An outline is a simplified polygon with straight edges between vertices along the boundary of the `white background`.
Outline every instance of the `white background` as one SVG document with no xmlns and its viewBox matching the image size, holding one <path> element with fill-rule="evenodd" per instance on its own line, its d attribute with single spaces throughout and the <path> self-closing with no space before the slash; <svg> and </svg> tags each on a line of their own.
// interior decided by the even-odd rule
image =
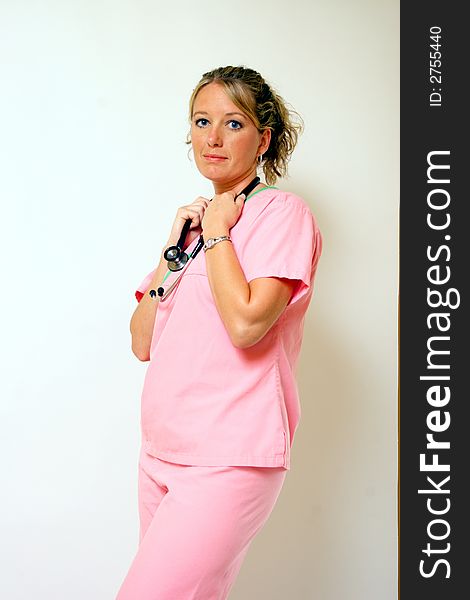
<svg viewBox="0 0 470 600">
<path fill-rule="evenodd" d="M 394 0 L 334 0 L 157 2 L 129 0 L 26 1 L 0 0 L 0 169 L 2 286 L 1 427 L 1 597 L 10 600 L 113 600 L 136 551 L 138 538 L 137 485 L 141 388 L 146 367 L 130 351 L 129 321 L 136 304 L 134 289 L 155 264 L 178 207 L 212 191 L 187 156 L 186 138 L 188 96 L 203 73 L 218 66 L 242 64 L 258 70 L 303 117 L 307 126 L 290 163 L 290 178 L 276 184 L 305 198 L 316 216 L 325 240 L 298 370 L 303 416 L 293 444 L 292 467 L 270 521 L 253 543 L 231 595 L 230 600 L 389 600 L 396 597 L 397 553 L 397 235 L 399 172 L 399 2 Z"/>
</svg>

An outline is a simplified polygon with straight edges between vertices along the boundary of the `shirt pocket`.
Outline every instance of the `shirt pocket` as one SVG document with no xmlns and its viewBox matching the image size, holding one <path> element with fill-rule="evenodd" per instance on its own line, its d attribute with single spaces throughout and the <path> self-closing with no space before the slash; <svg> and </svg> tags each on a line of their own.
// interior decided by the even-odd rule
<svg viewBox="0 0 470 600">
<path fill-rule="evenodd" d="M 207 277 L 205 254 L 202 248 L 198 253 L 194 259 L 190 259 L 188 266 L 186 267 L 184 275 L 201 275 Z"/>
</svg>

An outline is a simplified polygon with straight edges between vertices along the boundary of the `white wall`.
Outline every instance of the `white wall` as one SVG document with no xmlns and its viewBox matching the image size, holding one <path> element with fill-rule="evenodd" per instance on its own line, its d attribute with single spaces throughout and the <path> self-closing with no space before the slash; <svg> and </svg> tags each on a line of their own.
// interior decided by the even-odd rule
<svg viewBox="0 0 470 600">
<path fill-rule="evenodd" d="M 129 319 L 135 307 L 134 288 L 154 265 L 178 207 L 212 191 L 186 156 L 187 99 L 202 73 L 217 66 L 241 63 L 260 71 L 304 117 L 307 128 L 291 161 L 290 178 L 277 184 L 304 197 L 317 217 L 324 236 L 324 248 L 306 328 L 299 373 L 303 413 L 293 448 L 292 467 L 271 519 L 251 547 L 230 600 L 377 600 L 396 598 L 397 284 L 397 235 L 399 172 L 399 2 L 394 0 L 212 1 L 166 3 L 147 0 L 98 0 L 52 1 L 1 0 L 0 5 L 0 161 L 2 289 L 1 423 L 2 523 L 0 597 L 12 600 L 113 600 L 136 550 L 138 531 L 136 476 L 139 443 L 140 393 L 146 367 L 130 353 Z"/>
</svg>

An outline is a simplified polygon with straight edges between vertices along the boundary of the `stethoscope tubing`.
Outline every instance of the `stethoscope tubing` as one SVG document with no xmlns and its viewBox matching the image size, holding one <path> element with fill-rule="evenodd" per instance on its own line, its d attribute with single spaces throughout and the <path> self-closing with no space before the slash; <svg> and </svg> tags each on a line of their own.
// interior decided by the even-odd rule
<svg viewBox="0 0 470 600">
<path fill-rule="evenodd" d="M 179 271 L 178 277 L 166 289 L 161 286 L 157 289 L 158 295 L 159 302 L 165 301 L 169 294 L 175 289 L 186 269 L 202 248 L 204 244 L 202 233 L 195 248 L 184 265 Z M 244 193 L 247 198 L 249 194 L 260 181 L 260 177 L 255 177 L 236 197 Z M 177 244 L 178 248 L 182 248 L 185 239 L 191 223 L 191 219 L 187 219 L 181 234 L 180 239 Z"/>
</svg>

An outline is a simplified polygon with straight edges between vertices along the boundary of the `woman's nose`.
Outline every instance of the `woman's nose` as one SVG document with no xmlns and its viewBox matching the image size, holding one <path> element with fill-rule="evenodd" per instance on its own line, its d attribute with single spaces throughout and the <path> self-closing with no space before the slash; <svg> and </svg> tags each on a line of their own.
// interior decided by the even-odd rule
<svg viewBox="0 0 470 600">
<path fill-rule="evenodd" d="M 216 126 L 212 126 L 208 132 L 208 134 L 207 141 L 210 146 L 215 146 L 219 147 L 223 145 L 223 139 L 220 130 L 220 128 Z"/>
</svg>

